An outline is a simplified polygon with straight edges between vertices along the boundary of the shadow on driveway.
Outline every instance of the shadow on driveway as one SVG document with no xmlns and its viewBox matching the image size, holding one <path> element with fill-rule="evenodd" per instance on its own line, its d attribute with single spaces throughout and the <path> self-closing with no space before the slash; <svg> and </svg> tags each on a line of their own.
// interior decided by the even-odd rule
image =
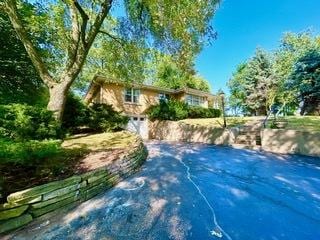
<svg viewBox="0 0 320 240">
<path fill-rule="evenodd" d="M 67 213 L 58 215 L 48 220 L 33 224 L 11 236 L 14 239 L 154 239 L 270 239 L 320 239 L 320 159 L 308 157 L 280 155 L 201 144 L 171 143 L 154 141 L 146 143 L 149 150 L 149 158 L 140 172 L 120 183 L 113 189 L 90 200 L 83 203 Z"/>
</svg>

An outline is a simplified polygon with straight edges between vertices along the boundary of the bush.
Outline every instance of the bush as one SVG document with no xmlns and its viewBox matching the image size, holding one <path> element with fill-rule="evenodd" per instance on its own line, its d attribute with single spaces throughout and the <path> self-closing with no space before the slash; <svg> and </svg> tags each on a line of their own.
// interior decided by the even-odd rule
<svg viewBox="0 0 320 240">
<path fill-rule="evenodd" d="M 189 107 L 188 108 L 188 118 L 213 118 L 220 117 L 221 113 L 222 112 L 218 109 L 210 108 L 197 107 L 195 106 L 191 106 Z"/>
<path fill-rule="evenodd" d="M 32 140 L 30 139 L 38 140 L 58 138 L 62 137 L 62 133 L 59 125 L 55 120 L 53 116 L 52 112 L 40 107 L 25 105 L 27 104 L 11 104 L 9 105 L 0 105 L 0 135 L 14 140 Z"/>
<path fill-rule="evenodd" d="M 45 140 L 41 141 L 33 140 L 21 142 L 14 142 L 10 140 L 0 139 L 0 164 L 13 163 L 17 163 L 22 164 L 26 166 L 34 166 L 41 163 L 44 160 L 60 154 L 61 152 L 61 141 L 57 140 Z"/>
<path fill-rule="evenodd" d="M 184 119 L 189 118 L 213 118 L 221 116 L 221 111 L 218 109 L 198 107 L 196 106 L 189 106 L 185 103 L 180 101 L 174 100 L 170 100 L 168 101 L 161 101 L 159 104 L 151 106 L 146 112 L 148 116 L 151 121 L 156 120 L 171 120 L 175 121 Z"/>
<path fill-rule="evenodd" d="M 122 115 L 118 112 L 113 109 L 112 105 L 104 104 L 93 104 L 93 105 L 89 107 L 89 113 L 88 126 L 93 130 L 99 132 L 105 132 L 114 131 L 122 129 L 128 123 L 129 119 L 129 117 Z"/>
<path fill-rule="evenodd" d="M 88 108 L 82 100 L 81 98 L 73 94 L 69 94 L 67 98 L 63 117 L 62 122 L 62 127 L 65 131 L 69 132 L 74 133 L 79 127 L 87 125 L 89 120 L 89 110 Z"/>
<path fill-rule="evenodd" d="M 173 100 L 170 100 L 166 101 L 160 101 L 160 103 L 149 107 L 146 112 L 148 116 L 151 121 L 156 120 L 173 120 L 173 121 L 185 119 L 188 115 L 188 106 L 186 103 L 179 101 Z"/>
</svg>

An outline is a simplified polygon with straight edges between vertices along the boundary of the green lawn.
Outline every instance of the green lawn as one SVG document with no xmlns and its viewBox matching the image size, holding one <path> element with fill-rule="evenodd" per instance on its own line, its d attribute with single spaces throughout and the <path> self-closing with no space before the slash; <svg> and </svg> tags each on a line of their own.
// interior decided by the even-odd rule
<svg viewBox="0 0 320 240">
<path fill-rule="evenodd" d="M 320 131 L 320 117 L 318 116 L 289 116 L 285 118 L 288 121 L 288 125 L 286 127 L 286 129 L 300 130 L 315 131 Z"/>
<path fill-rule="evenodd" d="M 178 121 L 180 122 L 193 125 L 206 126 L 211 127 L 222 128 L 223 126 L 223 118 L 203 118 L 201 119 L 186 119 Z M 253 117 L 228 117 L 226 118 L 227 126 L 229 127 L 233 127 L 245 124 L 247 121 L 256 119 Z"/>
<path fill-rule="evenodd" d="M 97 151 L 114 149 L 125 148 L 129 146 L 137 140 L 137 136 L 126 131 L 120 131 L 122 132 L 106 133 L 97 134 L 89 135 L 79 135 L 70 137 L 65 140 L 61 146 L 65 149 L 81 149 L 91 151 Z"/>
<path fill-rule="evenodd" d="M 320 117 L 318 116 L 289 116 L 284 118 L 284 119 L 288 121 L 288 126 L 287 124 L 286 129 L 298 130 L 313 131 L 320 131 Z M 223 126 L 223 118 L 205 118 L 203 119 L 186 119 L 178 121 L 180 122 L 193 125 L 203 126 L 214 127 L 218 128 Z M 264 117 L 227 117 L 226 119 L 228 128 L 229 127 L 233 127 L 242 125 L 250 121 L 253 121 L 259 119 L 264 119 Z"/>
</svg>

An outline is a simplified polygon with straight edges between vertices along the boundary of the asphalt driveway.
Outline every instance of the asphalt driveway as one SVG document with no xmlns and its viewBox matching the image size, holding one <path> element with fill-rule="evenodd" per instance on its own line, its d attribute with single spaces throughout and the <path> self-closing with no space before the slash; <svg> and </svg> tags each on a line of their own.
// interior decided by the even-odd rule
<svg viewBox="0 0 320 240">
<path fill-rule="evenodd" d="M 22 231 L 15 233 L 13 239 L 150 239 L 241 239 L 245 240 L 270 239 L 310 239 L 315 240 L 320 239 L 320 159 L 307 157 L 278 155 L 260 152 L 199 144 L 177 144 L 161 142 L 148 142 L 149 158 L 140 172 L 119 184 L 115 188 L 84 203 L 69 212 L 30 226 Z"/>
</svg>

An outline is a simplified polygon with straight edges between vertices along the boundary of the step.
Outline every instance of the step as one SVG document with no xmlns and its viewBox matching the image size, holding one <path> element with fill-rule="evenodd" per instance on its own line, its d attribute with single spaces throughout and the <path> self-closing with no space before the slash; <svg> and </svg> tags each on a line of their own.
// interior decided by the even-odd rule
<svg viewBox="0 0 320 240">
<path fill-rule="evenodd" d="M 239 135 L 235 138 L 237 139 L 244 140 L 254 140 L 258 137 L 255 135 Z"/>
<path fill-rule="evenodd" d="M 237 133 L 240 135 L 260 135 L 260 131 L 245 131 L 241 130 Z"/>
<path fill-rule="evenodd" d="M 253 146 L 249 146 L 244 144 L 231 144 L 230 146 L 237 149 L 248 149 L 253 150 L 260 151 L 262 150 L 261 146 L 255 146 L 257 145 Z"/>
<path fill-rule="evenodd" d="M 241 135 L 238 135 L 235 140 L 236 143 L 238 144 L 255 145 L 261 145 L 261 137 L 259 136 L 242 135 Z"/>
</svg>

